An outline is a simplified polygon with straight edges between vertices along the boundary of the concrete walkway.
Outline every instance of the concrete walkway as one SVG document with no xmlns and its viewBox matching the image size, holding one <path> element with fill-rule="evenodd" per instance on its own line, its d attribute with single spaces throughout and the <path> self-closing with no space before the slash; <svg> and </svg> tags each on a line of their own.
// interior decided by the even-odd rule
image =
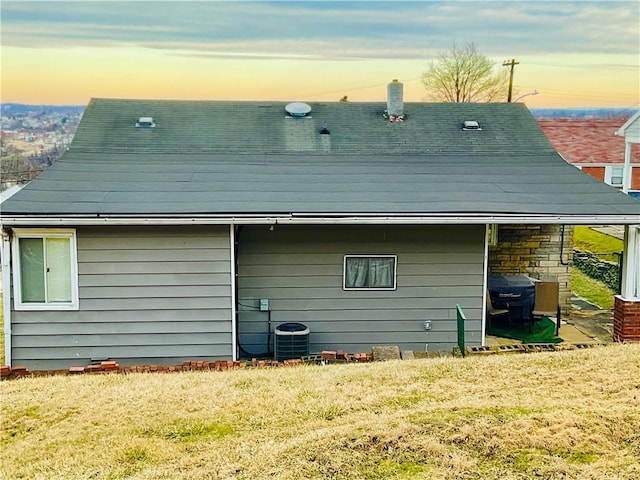
<svg viewBox="0 0 640 480">
<path fill-rule="evenodd" d="M 617 238 L 624 241 L 624 227 L 620 225 L 603 225 L 601 226 L 590 226 L 591 229 Z"/>
<path fill-rule="evenodd" d="M 594 339 L 599 342 L 609 343 L 613 342 L 613 310 L 574 310 L 571 315 L 569 322 L 577 329 L 581 331 L 586 335 Z"/>
</svg>

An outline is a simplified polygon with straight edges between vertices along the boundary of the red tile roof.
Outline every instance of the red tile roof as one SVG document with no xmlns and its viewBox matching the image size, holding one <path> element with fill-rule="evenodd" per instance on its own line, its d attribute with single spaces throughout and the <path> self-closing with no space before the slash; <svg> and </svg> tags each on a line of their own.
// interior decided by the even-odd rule
<svg viewBox="0 0 640 480">
<path fill-rule="evenodd" d="M 625 142 L 623 137 L 614 135 L 616 131 L 625 123 L 627 119 L 605 119 L 599 118 L 583 119 L 558 118 L 554 119 L 539 119 L 538 122 L 540 126 L 558 152 L 571 164 L 612 164 L 624 162 Z M 633 144 L 631 151 L 631 162 L 640 164 L 640 145 Z"/>
</svg>

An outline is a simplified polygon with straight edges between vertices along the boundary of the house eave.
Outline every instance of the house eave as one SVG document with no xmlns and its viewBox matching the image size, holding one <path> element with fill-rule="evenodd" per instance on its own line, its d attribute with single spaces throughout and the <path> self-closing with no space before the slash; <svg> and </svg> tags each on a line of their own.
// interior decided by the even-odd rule
<svg viewBox="0 0 640 480">
<path fill-rule="evenodd" d="M 610 224 L 640 224 L 640 215 L 613 214 L 609 215 L 541 214 L 497 214 L 475 213 L 453 214 L 396 214 L 372 213 L 368 214 L 354 213 L 290 213 L 292 214 L 262 215 L 251 214 L 245 215 L 215 215 L 203 214 L 181 215 L 81 215 L 56 216 L 42 215 L 3 216 L 0 223 L 3 227 L 24 226 L 56 226 L 71 225 L 75 226 L 116 225 L 206 225 L 257 224 L 271 225 L 280 224 L 396 224 L 400 225 L 419 224 L 557 224 L 583 225 Z"/>
</svg>

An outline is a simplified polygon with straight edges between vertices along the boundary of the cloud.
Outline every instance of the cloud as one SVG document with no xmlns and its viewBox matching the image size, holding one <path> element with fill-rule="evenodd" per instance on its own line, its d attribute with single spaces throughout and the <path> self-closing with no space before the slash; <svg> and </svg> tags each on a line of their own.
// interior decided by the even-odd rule
<svg viewBox="0 0 640 480">
<path fill-rule="evenodd" d="M 170 54 L 212 57 L 338 59 L 383 58 L 426 59 L 448 49 L 454 43 L 475 42 L 483 53 L 489 56 L 536 55 L 548 53 L 639 53 L 638 2 L 497 2 L 493 1 L 361 2 L 113 2 L 27 2 L 3 1 L 2 6 L 2 45 L 35 48 L 65 48 L 77 46 L 135 46 L 165 50 Z"/>
</svg>

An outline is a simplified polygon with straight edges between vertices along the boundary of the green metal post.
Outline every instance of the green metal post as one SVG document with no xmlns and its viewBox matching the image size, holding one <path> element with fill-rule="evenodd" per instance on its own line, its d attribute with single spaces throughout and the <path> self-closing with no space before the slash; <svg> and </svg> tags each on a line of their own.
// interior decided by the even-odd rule
<svg viewBox="0 0 640 480">
<path fill-rule="evenodd" d="M 461 307 L 458 303 L 456 306 L 457 316 L 457 330 L 458 346 L 463 357 L 465 356 L 465 323 L 466 319 Z"/>
<path fill-rule="evenodd" d="M 621 295 L 622 291 L 622 285 L 623 271 L 624 251 L 620 251 L 622 252 L 617 253 L 618 259 L 618 281 L 617 288 L 618 286 L 616 293 Z"/>
</svg>

